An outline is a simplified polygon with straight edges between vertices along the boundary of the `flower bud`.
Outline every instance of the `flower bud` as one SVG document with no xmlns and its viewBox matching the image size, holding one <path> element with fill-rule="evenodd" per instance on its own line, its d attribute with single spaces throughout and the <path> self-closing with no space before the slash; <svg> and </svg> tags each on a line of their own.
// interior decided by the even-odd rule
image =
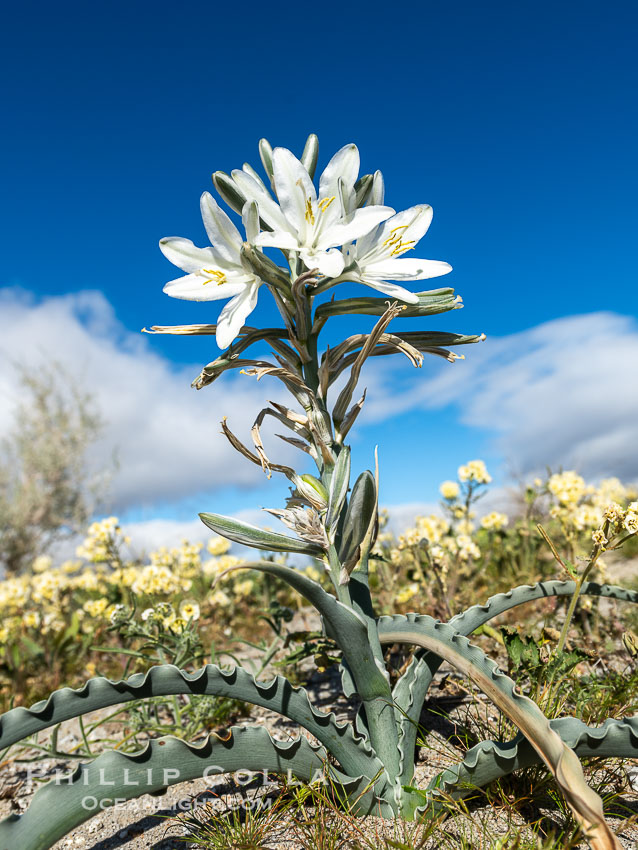
<svg viewBox="0 0 638 850">
<path fill-rule="evenodd" d="M 300 476 L 296 475 L 292 479 L 301 497 L 310 503 L 317 510 L 322 511 L 326 509 L 328 505 L 329 494 L 322 482 L 311 474 L 305 474 Z"/>
<path fill-rule="evenodd" d="M 289 290 L 290 284 L 289 277 L 285 274 L 284 270 L 277 265 L 267 256 L 247 242 L 244 242 L 241 249 L 241 261 L 243 266 L 250 272 L 258 276 L 263 280 L 271 283 L 279 287 L 283 287 Z"/>
<path fill-rule="evenodd" d="M 216 190 L 223 200 L 237 213 L 241 214 L 242 209 L 246 201 L 246 198 L 229 175 L 222 171 L 217 171 L 212 176 L 212 180 Z"/>
</svg>

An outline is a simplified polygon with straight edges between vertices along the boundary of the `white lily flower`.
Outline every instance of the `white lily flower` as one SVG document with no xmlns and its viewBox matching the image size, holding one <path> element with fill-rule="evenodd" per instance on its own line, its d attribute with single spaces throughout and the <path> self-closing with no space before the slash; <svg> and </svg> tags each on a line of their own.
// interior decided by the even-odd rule
<svg viewBox="0 0 638 850">
<path fill-rule="evenodd" d="M 388 282 L 388 278 L 395 281 L 413 281 L 437 277 L 448 273 L 453 269 L 447 262 L 413 258 L 402 258 L 403 254 L 412 250 L 428 229 L 432 219 L 433 211 L 429 205 L 421 204 L 395 214 L 377 227 L 374 231 L 363 236 L 347 249 L 347 262 L 349 267 L 342 278 L 370 286 L 390 296 L 408 303 L 418 303 L 417 295 L 402 287 Z M 373 200 L 377 201 L 383 197 L 383 187 L 381 175 L 377 172 L 373 189 Z"/>
<path fill-rule="evenodd" d="M 188 274 L 165 284 L 163 291 L 173 297 L 186 300 L 205 301 L 231 299 L 223 308 L 217 322 L 216 340 L 219 347 L 223 349 L 228 347 L 236 337 L 246 318 L 256 306 L 258 290 L 263 280 L 244 268 L 241 261 L 241 248 L 244 241 L 238 229 L 209 193 L 205 192 L 200 201 L 203 223 L 213 246 L 199 248 L 190 240 L 178 237 L 170 237 L 160 240 L 160 249 L 167 259 Z M 241 212 L 248 242 L 255 244 L 258 232 L 258 217 L 255 203 L 247 202 Z"/>
<path fill-rule="evenodd" d="M 305 166 L 286 148 L 276 148 L 273 152 L 273 180 L 279 204 L 274 201 L 263 183 L 248 171 L 234 171 L 232 177 L 246 197 L 257 202 L 260 215 L 273 231 L 260 233 L 256 245 L 296 251 L 308 268 L 316 268 L 326 277 L 336 277 L 342 272 L 345 262 L 343 255 L 337 248 L 354 240 L 367 233 L 394 213 L 393 208 L 382 206 L 369 206 L 349 212 L 359 167 L 359 152 L 354 144 L 344 147 L 333 156 L 320 178 L 319 196 Z"/>
</svg>

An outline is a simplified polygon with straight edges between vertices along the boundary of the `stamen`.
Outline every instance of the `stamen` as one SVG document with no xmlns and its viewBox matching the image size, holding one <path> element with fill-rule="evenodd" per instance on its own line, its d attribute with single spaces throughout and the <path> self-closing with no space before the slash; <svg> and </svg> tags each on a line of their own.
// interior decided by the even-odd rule
<svg viewBox="0 0 638 850">
<path fill-rule="evenodd" d="M 410 226 L 408 224 L 403 226 L 397 226 L 390 231 L 390 235 L 382 244 L 390 250 L 390 256 L 399 256 L 407 251 L 412 250 L 417 240 L 409 240 L 403 241 L 399 232 L 406 229 Z"/>
<path fill-rule="evenodd" d="M 330 196 L 332 197 L 322 199 L 318 202 L 318 206 L 323 214 L 335 199 L 337 196 Z"/>
<path fill-rule="evenodd" d="M 408 251 L 413 249 L 416 242 L 415 240 L 405 242 L 399 241 L 391 252 L 390 256 L 399 256 L 404 253 Z"/>
<path fill-rule="evenodd" d="M 203 281 L 203 285 L 213 282 L 217 283 L 217 285 L 221 285 L 227 283 L 227 278 L 225 273 L 219 270 L 211 269 L 206 269 L 204 268 L 200 271 L 210 276 L 209 279 Z"/>
<path fill-rule="evenodd" d="M 312 207 L 312 202 L 310 198 L 307 198 L 305 208 L 305 218 L 311 225 L 315 225 L 315 219 Z"/>
</svg>

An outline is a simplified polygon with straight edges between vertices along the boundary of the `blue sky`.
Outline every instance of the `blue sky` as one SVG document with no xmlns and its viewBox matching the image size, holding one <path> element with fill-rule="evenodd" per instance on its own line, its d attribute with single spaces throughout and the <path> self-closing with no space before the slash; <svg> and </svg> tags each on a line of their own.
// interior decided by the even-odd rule
<svg viewBox="0 0 638 850">
<path fill-rule="evenodd" d="M 424 201 L 434 206 L 434 223 L 419 248 L 419 256 L 450 261 L 455 271 L 444 280 L 464 296 L 465 310 L 428 320 L 429 328 L 488 334 L 483 352 L 451 367 L 437 359 L 419 377 L 446 401 L 422 400 L 392 417 L 390 386 L 417 387 L 414 374 L 387 374 L 384 411 L 365 419 L 355 448 L 361 465 L 369 464 L 374 443 L 380 443 L 386 503 L 432 501 L 439 481 L 472 456 L 486 457 L 500 482 L 539 466 L 541 451 L 521 462 L 508 429 L 520 426 L 502 416 L 506 400 L 499 396 L 492 413 L 476 413 L 478 378 L 462 390 L 439 385 L 441 371 L 465 369 L 471 358 L 497 372 L 494 350 L 514 361 L 536 344 L 543 367 L 520 363 L 521 374 L 538 383 L 561 362 L 599 357 L 587 342 L 602 327 L 601 347 L 619 344 L 618 317 L 624 317 L 620 335 L 633 358 L 638 304 L 635 264 L 638 118 L 635 43 L 638 9 L 634 2 L 503 2 L 349 3 L 297 4 L 133 3 L 26 3 L 4 12 L 2 43 L 3 112 L 0 286 L 23 290 L 21 321 L 40 304 L 89 289 L 103 293 L 98 315 L 109 316 L 107 334 L 111 347 L 162 358 L 170 375 L 216 355 L 212 340 L 155 337 L 139 343 L 133 337 L 143 325 L 215 321 L 218 306 L 175 301 L 162 294 L 163 283 L 175 275 L 156 247 L 161 236 L 181 235 L 205 245 L 197 198 L 211 187 L 210 172 L 258 163 L 257 142 L 262 135 L 299 153 L 308 132 L 319 134 L 323 164 L 343 144 L 354 141 L 361 151 L 363 171 L 383 170 L 389 204 L 399 209 Z M 132 518 L 160 513 L 185 518 L 207 498 L 234 510 L 266 503 L 272 491 L 251 479 L 238 488 L 222 477 L 217 486 L 194 482 L 191 497 L 169 488 L 122 502 L 122 511 Z M 588 466 L 593 439 L 610 431 L 613 421 L 598 418 L 580 453 L 569 455 L 569 416 L 560 415 L 565 461 Z M 616 443 L 614 461 L 590 463 L 590 474 L 632 473 Z M 210 394 L 231 392 L 231 380 L 197 395 L 193 412 L 210 416 Z M 581 380 L 585 401 L 592 388 L 579 372 L 547 387 L 550 395 Z M 45 336 L 25 341 L 27 350 L 55 354 Z M 269 323 L 275 315 L 263 298 L 253 319 Z M 78 323 L 88 321 L 78 301 L 68 307 Z M 631 382 L 613 388 L 614 396 L 631 393 Z M 554 402 L 534 396 L 535 411 Z M 558 445 L 546 462 L 562 463 Z M 591 407 L 604 406 L 600 391 L 591 398 Z"/>
</svg>

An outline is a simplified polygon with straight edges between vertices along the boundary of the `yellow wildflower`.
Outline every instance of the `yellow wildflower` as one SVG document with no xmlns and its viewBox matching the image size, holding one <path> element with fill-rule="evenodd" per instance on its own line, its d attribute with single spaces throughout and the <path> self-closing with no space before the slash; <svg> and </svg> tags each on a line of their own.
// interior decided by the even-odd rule
<svg viewBox="0 0 638 850">
<path fill-rule="evenodd" d="M 42 555 L 35 558 L 32 565 L 32 569 L 34 573 L 41 573 L 46 571 L 50 569 L 52 565 L 52 558 L 46 555 Z"/>
<path fill-rule="evenodd" d="M 549 479 L 548 484 L 548 491 L 563 505 L 576 505 L 585 493 L 586 486 L 583 478 L 574 471 L 564 471 L 566 472 L 553 474 Z"/>
<path fill-rule="evenodd" d="M 185 620 L 198 620 L 200 616 L 200 608 L 197 602 L 190 600 L 184 600 L 179 607 L 179 615 Z"/>
<path fill-rule="evenodd" d="M 206 548 L 209 553 L 214 556 L 224 555 L 228 552 L 231 546 L 230 541 L 221 537 L 217 536 L 211 538 L 208 542 Z"/>
<path fill-rule="evenodd" d="M 411 583 L 405 587 L 400 590 L 395 597 L 395 602 L 400 605 L 404 604 L 416 595 L 419 591 L 419 587 L 418 583 Z"/>
<path fill-rule="evenodd" d="M 473 460 L 459 467 L 458 472 L 459 481 L 473 481 L 480 484 L 486 484 L 491 483 L 492 479 L 487 470 L 484 461 L 480 460 Z"/>
<path fill-rule="evenodd" d="M 93 600 L 89 600 L 83 604 L 83 610 L 94 618 L 98 618 L 104 616 L 107 608 L 109 607 L 109 600 L 103 597 Z"/>
<path fill-rule="evenodd" d="M 226 607 L 231 604 L 231 600 L 229 596 L 222 590 L 217 590 L 209 595 L 208 600 L 212 606 L 219 607 Z"/>
<path fill-rule="evenodd" d="M 457 482 L 449 480 L 446 480 L 441 483 L 439 490 L 443 498 L 447 500 L 452 500 L 458 497 L 460 490 L 460 488 Z"/>
<path fill-rule="evenodd" d="M 233 589 L 234 592 L 237 596 L 242 597 L 248 596 L 252 591 L 254 587 L 254 581 L 251 579 L 247 579 L 245 580 L 239 581 L 234 584 Z"/>
<path fill-rule="evenodd" d="M 608 541 L 602 529 L 596 529 L 592 534 L 592 539 L 595 544 L 600 546 L 604 546 Z"/>
<path fill-rule="evenodd" d="M 485 529 L 495 531 L 500 530 L 506 526 L 508 522 L 508 517 L 503 513 L 493 511 L 481 518 L 481 526 Z"/>
</svg>

